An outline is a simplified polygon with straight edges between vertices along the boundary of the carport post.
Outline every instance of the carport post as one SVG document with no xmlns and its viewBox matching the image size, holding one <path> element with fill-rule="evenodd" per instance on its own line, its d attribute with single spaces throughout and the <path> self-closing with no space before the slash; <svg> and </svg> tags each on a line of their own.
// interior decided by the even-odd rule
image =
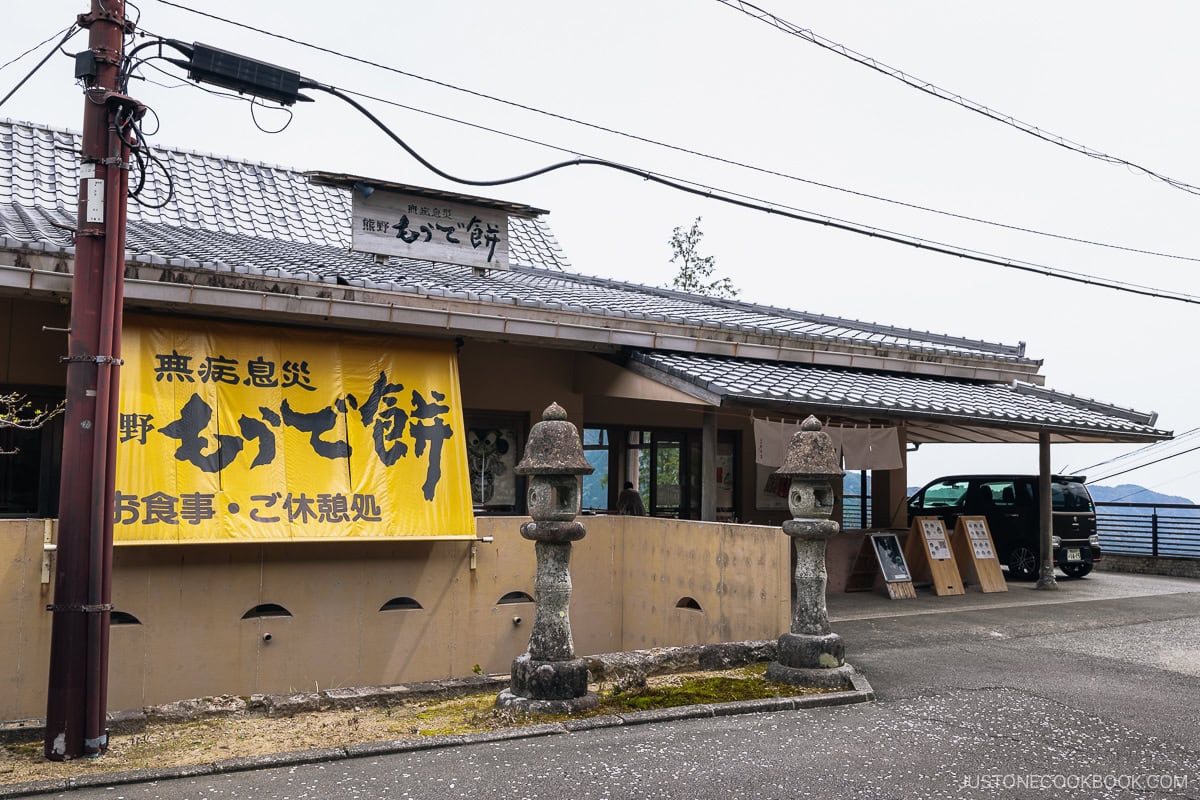
<svg viewBox="0 0 1200 800">
<path fill-rule="evenodd" d="M 1054 574 L 1054 566 L 1052 540 L 1053 533 L 1050 435 L 1048 431 L 1039 431 L 1039 523 L 1041 562 L 1040 575 L 1036 585 L 1037 589 L 1056 590 L 1058 586 Z"/>
</svg>

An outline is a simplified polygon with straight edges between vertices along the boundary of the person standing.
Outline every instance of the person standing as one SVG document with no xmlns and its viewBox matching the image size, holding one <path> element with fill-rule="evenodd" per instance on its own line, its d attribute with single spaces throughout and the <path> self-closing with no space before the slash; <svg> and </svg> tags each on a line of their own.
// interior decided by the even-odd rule
<svg viewBox="0 0 1200 800">
<path fill-rule="evenodd" d="M 626 481 L 622 490 L 619 494 L 617 504 L 617 512 L 622 515 L 645 516 L 646 512 L 641 496 L 634 488 L 632 481 Z"/>
</svg>

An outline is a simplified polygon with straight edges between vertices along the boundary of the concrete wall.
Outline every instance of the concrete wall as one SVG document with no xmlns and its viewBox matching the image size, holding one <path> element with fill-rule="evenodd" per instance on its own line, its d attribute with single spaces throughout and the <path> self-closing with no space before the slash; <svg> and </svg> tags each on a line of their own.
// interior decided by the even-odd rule
<svg viewBox="0 0 1200 800">
<path fill-rule="evenodd" d="M 497 604 L 509 592 L 533 593 L 534 547 L 518 535 L 519 518 L 479 518 L 479 534 L 495 536 L 495 542 L 477 544 L 476 569 L 470 569 L 470 541 L 425 541 L 147 546 L 118 546 L 114 559 L 113 603 L 117 610 L 133 614 L 142 624 L 112 626 L 109 709 L 118 710 L 213 694 L 243 695 L 378 684 L 469 675 L 477 665 L 486 672 L 507 672 L 512 658 L 525 650 L 534 614 L 533 603 Z M 788 628 L 790 588 L 788 540 L 779 529 L 646 518 L 583 517 L 589 533 L 572 552 L 572 623 L 577 653 L 587 654 L 648 647 L 775 637 Z M 0 720 L 44 716 L 50 633 L 50 586 L 41 583 L 42 520 L 0 520 L 0 604 Z M 285 607 L 292 616 L 241 619 L 248 610 L 266 602 Z M 380 607 L 397 596 L 414 598 L 422 608 L 382 611 Z M 693 598 L 701 610 L 676 607 L 682 598 Z"/>
<path fill-rule="evenodd" d="M 1123 555 L 1110 554 L 1106 552 L 1096 566 L 1097 570 L 1129 573 L 1163 575 L 1167 576 L 1200 578 L 1200 559 Z"/>
</svg>

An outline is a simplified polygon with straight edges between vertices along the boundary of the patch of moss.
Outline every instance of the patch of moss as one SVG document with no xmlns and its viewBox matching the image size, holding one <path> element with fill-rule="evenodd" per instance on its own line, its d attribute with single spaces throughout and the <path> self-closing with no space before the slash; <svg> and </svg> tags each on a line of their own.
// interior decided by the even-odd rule
<svg viewBox="0 0 1200 800">
<path fill-rule="evenodd" d="M 716 677 L 684 681 L 679 685 L 656 687 L 648 687 L 631 692 L 626 692 L 609 696 L 604 702 L 610 712 L 617 710 L 636 711 L 687 705 L 716 703 L 781 696 L 783 687 L 749 679 Z"/>
</svg>

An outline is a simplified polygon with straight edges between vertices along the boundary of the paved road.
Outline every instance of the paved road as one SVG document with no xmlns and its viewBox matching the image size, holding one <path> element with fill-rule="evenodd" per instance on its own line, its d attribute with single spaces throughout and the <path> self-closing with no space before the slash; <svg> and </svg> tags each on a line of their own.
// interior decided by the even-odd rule
<svg viewBox="0 0 1200 800">
<path fill-rule="evenodd" d="M 847 642 L 850 659 L 866 672 L 880 698 L 875 704 L 656 724 L 253 772 L 71 793 L 77 800 L 272 798 L 659 798 L 700 799 L 828 797 L 849 798 L 1200 798 L 1200 581 L 1158 593 L 1117 599 L 1075 600 L 1065 591 L 1053 604 L 949 611 L 945 602 L 931 612 L 882 617 L 862 613 L 834 624 Z"/>
</svg>

